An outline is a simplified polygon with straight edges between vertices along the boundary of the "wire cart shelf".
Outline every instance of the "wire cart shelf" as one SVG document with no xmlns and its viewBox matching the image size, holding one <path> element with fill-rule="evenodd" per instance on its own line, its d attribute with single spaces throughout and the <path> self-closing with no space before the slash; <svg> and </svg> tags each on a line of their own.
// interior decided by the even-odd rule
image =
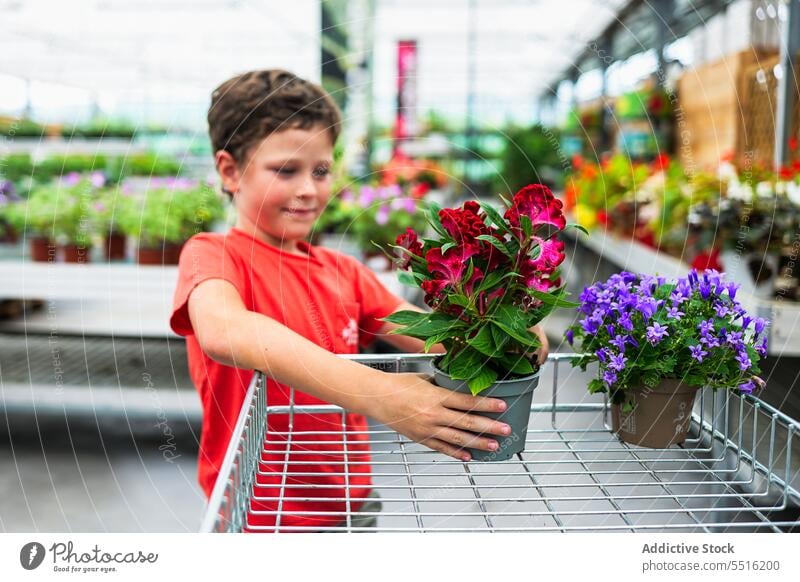
<svg viewBox="0 0 800 582">
<path fill-rule="evenodd" d="M 356 513 L 347 480 L 350 468 L 362 462 L 347 454 L 348 430 L 343 438 L 345 498 L 325 496 L 324 485 L 293 485 L 302 475 L 285 454 L 279 467 L 265 467 L 262 454 L 272 447 L 290 448 L 291 435 L 267 432 L 267 420 L 274 415 L 288 415 L 289 422 L 305 414 L 341 414 L 343 427 L 346 412 L 335 405 L 295 405 L 293 395 L 288 406 L 270 406 L 266 400 L 265 377 L 257 372 L 247 392 L 223 465 L 209 501 L 202 528 L 206 532 L 261 532 L 320 531 L 343 532 L 524 531 L 777 532 L 800 531 L 800 451 L 795 440 L 799 423 L 754 396 L 702 389 L 696 400 L 690 433 L 685 444 L 667 449 L 648 449 L 625 444 L 612 433 L 607 399 L 586 394 L 579 403 L 559 402 L 559 379 L 575 354 L 551 354 L 541 373 L 540 387 L 536 390 L 524 452 L 505 462 L 460 462 L 418 444 L 381 425 L 370 424 L 367 433 L 371 448 L 370 477 L 383 507 L 366 506 Z M 337 526 L 311 527 L 285 525 L 288 512 L 282 504 L 284 494 L 290 487 L 304 487 L 305 497 L 293 497 L 296 502 L 336 501 L 345 503 Z M 274 525 L 261 526 L 250 524 L 257 475 L 281 475 L 277 509 L 273 513 Z M 342 356 L 387 372 L 411 372 L 430 364 L 433 355 L 399 355 Z M 542 401 L 542 388 L 550 377 L 552 389 L 549 401 Z M 314 506 L 294 514 L 313 516 L 322 513 Z M 312 432 L 321 443 L 333 433 Z M 364 519 L 377 518 L 377 523 L 365 525 Z"/>
</svg>

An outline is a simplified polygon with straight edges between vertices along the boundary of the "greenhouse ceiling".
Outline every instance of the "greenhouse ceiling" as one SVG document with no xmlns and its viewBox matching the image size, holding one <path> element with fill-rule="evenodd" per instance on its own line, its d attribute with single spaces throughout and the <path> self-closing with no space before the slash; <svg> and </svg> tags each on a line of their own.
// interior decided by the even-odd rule
<svg viewBox="0 0 800 582">
<path fill-rule="evenodd" d="M 48 95 L 27 95 L 26 99 L 54 103 L 54 87 L 85 92 L 96 103 L 204 101 L 214 86 L 237 72 L 254 68 L 283 67 L 313 79 L 320 79 L 320 0 L 132 0 L 0 0 L 0 9 L 5 33 L 0 38 L 0 78 L 24 81 L 29 93 L 31 85 L 46 83 Z M 610 23 L 627 0 L 358 0 L 344 3 L 348 13 L 339 19 L 349 31 L 370 25 L 374 36 L 374 88 L 376 111 L 385 115 L 394 104 L 395 46 L 398 39 L 416 39 L 419 47 L 419 100 L 422 108 L 446 108 L 455 102 L 462 103 L 469 88 L 470 71 L 478 108 L 529 112 L 535 96 L 585 48 L 585 44 Z M 351 64 L 361 62 L 364 56 L 351 52 L 346 56 Z M 9 113 L 9 105 L 0 100 L 0 113 Z M 355 16 L 367 13 L 374 10 L 372 19 Z"/>
</svg>

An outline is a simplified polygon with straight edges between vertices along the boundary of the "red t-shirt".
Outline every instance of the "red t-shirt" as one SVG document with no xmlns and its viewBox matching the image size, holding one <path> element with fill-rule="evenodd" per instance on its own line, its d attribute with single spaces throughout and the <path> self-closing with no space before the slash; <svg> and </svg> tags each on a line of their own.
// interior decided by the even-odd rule
<svg viewBox="0 0 800 582">
<path fill-rule="evenodd" d="M 357 353 L 359 344 L 367 346 L 383 323 L 378 320 L 397 310 L 402 300 L 385 289 L 372 272 L 352 258 L 331 250 L 300 243 L 304 255 L 286 253 L 235 228 L 224 234 L 201 233 L 189 240 L 181 253 L 178 281 L 170 324 L 173 330 L 186 338 L 190 374 L 202 400 L 203 415 L 198 472 L 200 486 L 209 497 L 216 481 L 253 372 L 216 363 L 203 352 L 194 334 L 188 314 L 188 297 L 196 286 L 207 279 L 224 279 L 234 285 L 248 310 L 268 316 L 333 353 Z M 346 508 L 345 480 L 349 483 L 351 510 L 357 510 L 370 489 L 367 426 L 364 416 L 348 413 L 343 427 L 341 414 L 299 414 L 294 415 L 291 440 L 287 415 L 270 415 L 260 471 L 254 489 L 251 510 L 275 512 L 281 503 L 281 526 L 333 525 L 342 522 Z M 289 388 L 270 379 L 267 383 L 267 405 L 287 405 Z M 276 525 L 274 514 L 248 516 L 250 525 Z M 296 390 L 295 404 L 325 404 L 322 400 Z M 349 471 L 345 475 L 343 428 L 346 432 Z M 301 515 L 293 512 L 340 512 L 336 515 Z M 309 497 L 342 499 L 338 501 L 301 501 Z M 286 466 L 289 474 L 281 478 Z"/>
</svg>

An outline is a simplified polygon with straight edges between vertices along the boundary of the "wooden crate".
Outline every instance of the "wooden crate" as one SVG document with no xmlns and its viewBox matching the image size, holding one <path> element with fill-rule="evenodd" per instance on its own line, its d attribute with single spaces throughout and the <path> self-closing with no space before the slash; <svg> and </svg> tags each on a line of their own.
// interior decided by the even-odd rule
<svg viewBox="0 0 800 582">
<path fill-rule="evenodd" d="M 678 157 L 688 169 L 714 169 L 718 164 L 721 158 L 737 156 L 742 135 L 745 131 L 746 116 L 743 96 L 748 72 L 755 66 L 775 56 L 775 52 L 752 48 L 711 63 L 686 71 L 678 81 L 678 106 L 675 112 L 675 139 Z"/>
<path fill-rule="evenodd" d="M 778 105 L 777 100 L 778 79 L 774 76 L 774 68 L 780 61 L 779 55 L 775 56 L 749 67 L 744 71 L 742 86 L 742 110 L 744 122 L 737 140 L 737 160 L 745 166 L 749 164 L 771 167 L 774 163 L 777 114 Z M 794 96 L 791 134 L 800 138 L 800 97 Z M 800 59 L 796 65 L 800 65 Z"/>
</svg>

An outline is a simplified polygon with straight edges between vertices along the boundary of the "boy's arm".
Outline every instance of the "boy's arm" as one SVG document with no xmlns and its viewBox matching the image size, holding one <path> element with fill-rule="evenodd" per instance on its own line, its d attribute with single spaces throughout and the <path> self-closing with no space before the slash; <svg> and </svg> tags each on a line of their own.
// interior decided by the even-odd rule
<svg viewBox="0 0 800 582">
<path fill-rule="evenodd" d="M 390 334 L 389 331 L 402 327 L 397 324 L 385 322 L 378 332 L 378 334 L 381 338 L 395 347 L 405 352 L 416 353 L 424 351 L 424 341 L 407 336 L 402 335 Z M 537 361 L 541 366 L 546 359 L 549 352 L 549 342 L 541 326 L 537 325 L 530 329 L 539 337 L 541 346 L 537 351 Z M 408 302 L 403 302 L 395 311 L 402 311 L 409 310 L 421 312 L 426 311 Z M 444 353 L 446 348 L 441 344 L 435 344 L 428 353 Z"/>
<path fill-rule="evenodd" d="M 223 279 L 209 279 L 199 284 L 189 296 L 188 308 L 193 330 L 202 349 L 208 356 L 221 363 L 243 369 L 258 369 L 277 381 L 352 411 L 371 416 L 416 441 L 461 460 L 469 460 L 469 454 L 462 448 L 469 447 L 485 450 L 497 450 L 498 444 L 495 440 L 476 436 L 471 433 L 483 433 L 503 436 L 510 433 L 509 425 L 473 414 L 468 411 L 499 412 L 505 409 L 505 404 L 499 400 L 456 393 L 433 385 L 418 375 L 385 373 L 336 356 L 269 317 L 247 310 L 234 286 Z"/>
</svg>

